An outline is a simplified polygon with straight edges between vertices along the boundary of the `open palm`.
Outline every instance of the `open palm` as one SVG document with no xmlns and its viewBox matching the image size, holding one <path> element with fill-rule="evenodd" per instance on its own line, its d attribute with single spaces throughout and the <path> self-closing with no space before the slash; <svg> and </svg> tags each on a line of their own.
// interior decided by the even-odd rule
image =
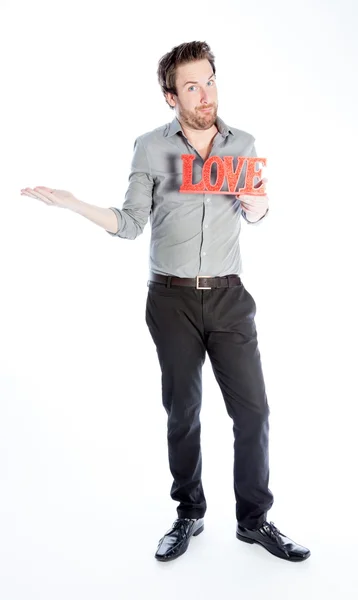
<svg viewBox="0 0 358 600">
<path fill-rule="evenodd" d="M 38 186 L 32 189 L 30 188 L 25 188 L 21 190 L 21 195 L 26 195 L 38 199 L 46 204 L 64 208 L 68 207 L 71 202 L 76 199 L 71 192 L 65 190 L 61 190 L 49 188 L 44 186 Z"/>
</svg>

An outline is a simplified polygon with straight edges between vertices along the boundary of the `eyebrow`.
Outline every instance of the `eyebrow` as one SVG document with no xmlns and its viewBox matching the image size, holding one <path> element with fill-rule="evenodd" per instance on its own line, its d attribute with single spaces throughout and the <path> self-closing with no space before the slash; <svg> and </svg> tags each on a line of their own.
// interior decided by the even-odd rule
<svg viewBox="0 0 358 600">
<path fill-rule="evenodd" d="M 196 81 L 187 81 L 183 86 L 183 88 L 190 83 L 191 84 L 195 84 L 200 82 Z M 207 79 L 209 80 L 215 75 L 213 72 L 212 75 Z"/>
</svg>

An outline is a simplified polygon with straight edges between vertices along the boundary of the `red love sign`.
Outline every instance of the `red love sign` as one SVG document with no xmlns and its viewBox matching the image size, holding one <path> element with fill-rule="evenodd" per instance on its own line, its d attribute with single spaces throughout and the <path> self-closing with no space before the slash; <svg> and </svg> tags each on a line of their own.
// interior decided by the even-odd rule
<svg viewBox="0 0 358 600">
<path fill-rule="evenodd" d="M 216 156 L 209 157 L 204 163 L 202 173 L 202 180 L 196 184 L 192 184 L 192 172 L 193 162 L 196 156 L 192 154 L 186 155 L 181 155 L 183 163 L 183 182 L 178 191 L 185 193 L 201 193 L 209 192 L 212 194 L 248 194 L 256 196 L 266 195 L 265 186 L 261 186 L 261 188 L 254 188 L 253 180 L 256 175 L 261 179 L 261 169 L 255 171 L 256 162 L 261 162 L 265 167 L 267 162 L 266 158 L 250 157 L 244 157 L 238 156 L 238 161 L 236 170 L 233 169 L 233 156 L 226 156 L 222 157 Z M 247 167 L 244 188 L 235 189 L 241 174 L 245 160 L 247 163 Z M 215 184 L 211 184 L 211 169 L 214 162 L 217 166 L 217 179 Z M 221 191 L 226 178 L 229 191 Z"/>
</svg>

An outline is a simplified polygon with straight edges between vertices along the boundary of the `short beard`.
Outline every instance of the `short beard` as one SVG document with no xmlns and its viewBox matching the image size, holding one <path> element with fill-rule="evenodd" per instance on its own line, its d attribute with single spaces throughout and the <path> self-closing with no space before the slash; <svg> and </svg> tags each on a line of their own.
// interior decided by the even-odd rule
<svg viewBox="0 0 358 600">
<path fill-rule="evenodd" d="M 214 124 L 217 118 L 217 105 L 214 105 L 212 113 L 208 114 L 200 114 L 200 110 L 191 111 L 181 108 L 179 117 L 182 122 L 193 129 L 204 130 L 210 129 Z"/>
</svg>

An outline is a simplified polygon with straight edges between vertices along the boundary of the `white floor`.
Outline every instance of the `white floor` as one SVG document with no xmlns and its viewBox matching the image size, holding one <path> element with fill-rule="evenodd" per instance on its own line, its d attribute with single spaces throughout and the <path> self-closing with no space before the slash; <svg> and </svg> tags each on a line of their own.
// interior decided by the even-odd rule
<svg viewBox="0 0 358 600">
<path fill-rule="evenodd" d="M 287 522 L 287 533 L 295 534 L 312 549 L 312 556 L 304 563 L 294 564 L 275 558 L 260 547 L 239 542 L 234 536 L 234 523 L 227 514 L 220 518 L 217 506 L 206 519 L 206 528 L 200 536 L 193 538 L 186 553 L 171 563 L 163 564 L 152 558 L 158 536 L 170 523 L 169 511 L 161 515 L 147 501 L 143 509 L 124 511 L 119 500 L 117 510 L 113 502 L 100 505 L 90 500 L 85 510 L 79 505 L 78 497 L 74 497 L 72 509 L 43 500 L 35 511 L 23 504 L 8 515 L 7 523 L 2 518 L 1 561 L 1 597 L 7 600 L 34 599 L 105 599 L 169 598 L 236 598 L 240 597 L 315 598 L 319 594 L 326 598 L 356 598 L 357 580 L 354 540 L 347 544 L 347 531 L 331 534 L 329 527 L 311 517 L 302 524 L 299 519 L 279 519 Z"/>
<path fill-rule="evenodd" d="M 154 559 L 157 542 L 176 518 L 176 504 L 169 497 L 171 478 L 167 465 L 164 410 L 158 401 L 159 386 L 153 378 L 150 394 L 146 382 L 137 382 L 142 418 L 138 419 L 138 407 L 134 403 L 135 394 L 108 393 L 113 381 L 104 389 L 95 379 L 86 384 L 80 374 L 72 377 L 70 390 L 67 377 L 53 385 L 53 379 L 2 378 L 1 449 L 0 545 L 0 598 L 6 600 L 150 599 L 163 600 L 171 599 L 265 597 L 279 599 L 356 598 L 358 583 L 356 560 L 357 525 L 355 499 L 344 487 L 345 470 L 339 471 L 328 455 L 323 432 L 320 440 L 327 453 L 322 454 L 310 427 L 300 433 L 300 417 L 295 416 L 295 436 L 289 435 L 293 422 L 288 410 L 271 408 L 271 486 L 276 502 L 267 515 L 283 533 L 311 549 L 312 556 L 304 563 L 291 563 L 275 557 L 257 545 L 248 545 L 236 539 L 234 501 L 232 486 L 232 429 L 208 365 L 204 367 L 204 402 L 202 413 L 203 482 L 208 504 L 203 533 L 192 539 L 186 554 L 165 565 Z M 125 402 L 127 407 L 125 418 L 120 418 Z"/>
</svg>

